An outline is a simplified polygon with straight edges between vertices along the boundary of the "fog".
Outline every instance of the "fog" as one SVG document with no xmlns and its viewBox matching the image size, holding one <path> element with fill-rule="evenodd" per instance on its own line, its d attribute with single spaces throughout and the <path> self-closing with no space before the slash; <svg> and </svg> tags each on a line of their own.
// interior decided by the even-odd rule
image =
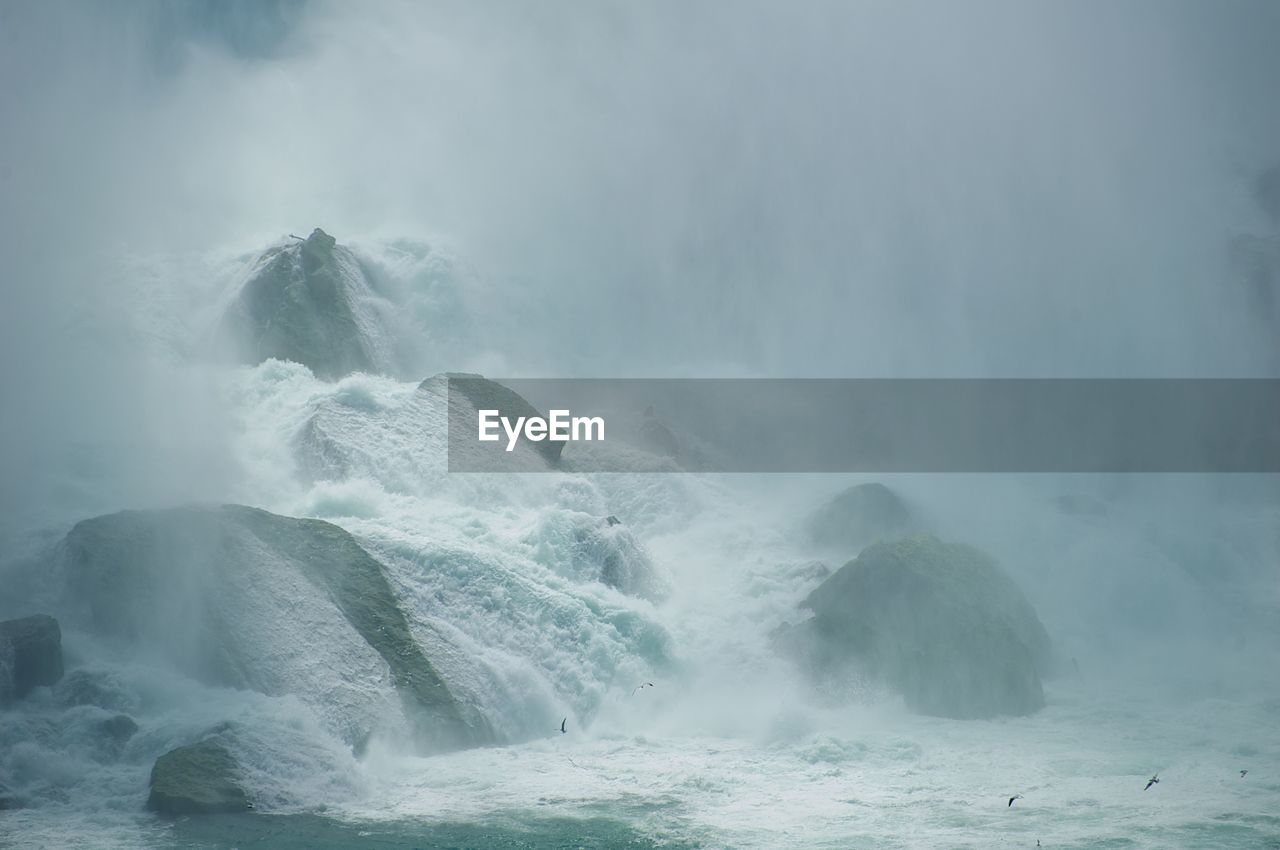
<svg viewBox="0 0 1280 850">
<path fill-rule="evenodd" d="M 486 570 L 544 565 L 573 524 L 553 512 L 635 513 L 637 544 L 675 588 L 665 606 L 604 596 L 583 604 L 602 619 L 590 661 L 623 678 L 677 671 L 687 692 L 647 728 L 610 683 L 569 672 L 576 654 L 550 672 L 506 658 L 543 638 L 523 620 L 489 644 L 461 618 L 440 629 L 457 654 L 484 658 L 474 701 L 519 743 L 565 713 L 605 735 L 692 734 L 790 741 L 816 730 L 892 725 L 880 714 L 835 720 L 800 697 L 769 652 L 768 634 L 796 604 L 806 558 L 847 559 L 791 546 L 803 517 L 854 480 L 846 476 L 590 478 L 574 483 L 453 480 L 418 454 L 442 443 L 408 414 L 407 384 L 361 374 L 330 385 L 284 363 L 233 372 L 203 355 L 214 317 L 256 253 L 319 227 L 384 266 L 405 239 L 447 258 L 439 312 L 405 311 L 426 340 L 404 379 L 463 369 L 499 378 L 1280 377 L 1280 254 L 1274 170 L 1280 161 L 1280 7 L 1271 2 L 630 2 L 349 3 L 312 0 L 0 3 L 0 565 L 42 558 L 75 521 L 122 509 L 230 500 L 341 524 L 408 586 L 421 569 L 452 569 L 421 598 L 465 607 L 467 583 Z M 1082 661 L 1095 693 L 1157 688 L 1185 700 L 1194 727 L 1199 699 L 1238 700 L 1238 730 L 1253 722 L 1252 688 L 1273 688 L 1279 546 L 1275 476 L 905 476 L 882 476 L 942 536 L 988 549 L 1024 588 L 1064 658 Z M 294 435 L 315 411 L 330 413 L 356 475 L 305 480 Z M 1112 506 L 1104 520 L 1063 515 L 1052 499 L 1081 492 Z M 735 715 L 734 681 L 749 673 L 771 693 Z M 423 790 L 379 762 L 376 787 L 393 798 Z M 477 755 L 441 768 L 454 778 L 505 770 Z M 553 579 L 550 605 L 563 619 L 580 600 Z M 1274 766 L 1280 742 L 1251 738 L 1240 745 Z M 338 416 L 359 405 L 370 414 L 358 427 Z M 30 613 L 11 592 L 0 616 Z M 986 727 L 963 739 L 999 747 Z M 724 592 L 745 573 L 746 596 Z M 654 629 L 637 638 L 620 620 Z"/>
<path fill-rule="evenodd" d="M 115 311 L 130 310 L 109 267 L 120 255 L 253 250 L 287 232 L 322 226 L 342 238 L 419 235 L 450 244 L 475 272 L 472 307 L 490 333 L 480 342 L 494 373 L 552 376 L 1248 376 L 1276 374 L 1275 314 L 1264 318 L 1226 256 L 1232 238 L 1275 230 L 1250 194 L 1258 174 L 1276 159 L 1280 109 L 1269 95 L 1278 71 L 1273 48 L 1279 13 L 1267 2 L 1212 9 L 1193 3 L 804 4 L 799 10 L 776 4 L 363 4 L 192 3 L 6 4 L 3 10 L 3 182 L 0 231 L 5 259 L 6 467 L 65 430 L 66 404 L 103 386 L 95 370 L 134 372 Z M 144 386 L 132 380 L 91 405 L 99 422 L 130 431 L 155 430 Z M 87 324 L 68 334 L 69 313 Z"/>
</svg>

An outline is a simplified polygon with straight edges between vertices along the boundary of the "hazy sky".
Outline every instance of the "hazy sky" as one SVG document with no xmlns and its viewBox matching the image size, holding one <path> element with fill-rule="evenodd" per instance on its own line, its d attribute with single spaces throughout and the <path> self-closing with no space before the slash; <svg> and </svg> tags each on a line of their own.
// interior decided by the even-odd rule
<svg viewBox="0 0 1280 850">
<path fill-rule="evenodd" d="M 981 373 L 1238 373 L 1256 367 L 1261 344 L 1233 332 L 1242 303 L 1229 288 L 1224 245 L 1233 234 L 1259 229 L 1265 220 L 1249 199 L 1249 181 L 1280 154 L 1279 9 L 1273 3 L 1160 3 L 1143 3 L 333 3 L 4 3 L 5 233 L 38 264 L 69 234 L 93 247 L 204 250 L 322 226 L 339 236 L 447 234 L 483 273 L 553 309 L 542 317 L 565 369 L 693 368 L 790 374 Z"/>
<path fill-rule="evenodd" d="M 378 235 L 446 236 L 489 287 L 494 327 L 523 329 L 478 343 L 541 375 L 1250 375 L 1276 372 L 1275 321 L 1249 315 L 1250 301 L 1226 263 L 1229 240 L 1271 227 L 1249 194 L 1258 172 L 1280 159 L 1280 6 L 1271 2 L 1017 2 L 249 3 L 0 3 L 0 238 L 5 309 L 0 312 L 5 458 L 25 465 L 83 427 L 139 431 L 182 406 L 169 387 L 153 389 L 122 338 L 104 265 L 121 252 L 203 252 L 256 247 L 283 234 L 322 226 L 341 240 Z M 91 316 L 68 316 L 87 293 L 94 296 Z"/>
</svg>

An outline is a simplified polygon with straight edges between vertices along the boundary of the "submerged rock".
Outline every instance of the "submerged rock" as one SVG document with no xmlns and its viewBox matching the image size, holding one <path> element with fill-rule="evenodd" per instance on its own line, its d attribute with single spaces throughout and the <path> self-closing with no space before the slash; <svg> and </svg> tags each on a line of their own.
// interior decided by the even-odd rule
<svg viewBox="0 0 1280 850">
<path fill-rule="evenodd" d="M 414 636 L 383 569 L 346 531 L 321 520 L 288 518 L 252 508 L 231 505 L 151 511 L 128 511 L 83 521 L 66 536 L 63 548 L 69 602 L 97 635 L 129 641 L 146 653 L 164 657 L 188 674 L 210 684 L 247 688 L 271 695 L 295 694 L 349 742 L 384 723 L 390 706 L 380 694 L 393 688 L 400 698 L 400 714 L 424 750 L 435 751 L 491 742 L 492 734 L 484 719 L 454 696 Z"/>
<path fill-rule="evenodd" d="M 318 227 L 308 238 L 271 249 L 262 255 L 253 274 L 241 287 L 221 319 L 218 331 L 221 343 L 230 346 L 235 358 L 253 365 L 272 358 L 302 363 L 323 380 L 334 380 L 355 372 L 392 372 L 392 358 L 386 350 L 384 322 L 375 306 L 378 297 L 357 257 Z"/>
<path fill-rule="evenodd" d="M 632 532 L 611 515 L 604 523 L 591 514 L 558 511 L 545 514 L 542 521 L 526 539 L 537 559 L 555 571 L 576 582 L 599 582 L 626 594 L 656 601 L 664 600 L 670 589 L 664 575 L 656 568 L 644 547 Z"/>
<path fill-rule="evenodd" d="M 897 542 L 873 544 L 816 588 L 802 605 L 813 612 L 813 618 L 781 634 L 780 641 L 786 648 L 803 658 L 818 677 L 846 668 L 883 682 L 899 691 L 913 711 L 957 719 L 1032 714 L 1045 705 L 1040 675 L 1050 661 L 1050 641 L 1037 615 L 1011 578 L 987 555 L 969 546 L 945 543 L 929 535 L 917 535 Z"/>
<path fill-rule="evenodd" d="M 899 538 L 911 532 L 915 526 L 911 512 L 896 493 L 881 483 L 867 483 L 848 488 L 839 494 L 812 516 L 808 525 L 810 537 L 820 546 L 846 549 L 851 553 L 873 542 Z"/>
<path fill-rule="evenodd" d="M 63 663 L 61 647 L 61 632 L 57 620 L 47 615 L 35 615 L 19 619 L 0 622 L 0 708 L 24 696 L 37 687 L 55 685 L 63 675 Z"/>
<path fill-rule="evenodd" d="M 173 816 L 180 815 L 242 812 L 250 807 L 248 796 L 240 785 L 237 765 L 231 754 L 219 742 L 208 740 L 172 750 L 157 758 L 151 774 L 148 808 L 161 814 Z"/>
</svg>

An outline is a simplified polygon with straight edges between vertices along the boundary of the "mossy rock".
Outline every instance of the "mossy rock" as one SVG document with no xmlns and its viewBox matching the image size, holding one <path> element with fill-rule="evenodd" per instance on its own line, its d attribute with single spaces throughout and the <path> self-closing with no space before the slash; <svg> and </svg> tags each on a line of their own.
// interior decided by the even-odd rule
<svg viewBox="0 0 1280 850">
<path fill-rule="evenodd" d="M 224 746 L 212 739 L 169 751 L 158 758 L 151 773 L 148 809 L 169 816 L 241 812 L 249 808 L 249 798 L 239 782 L 237 763 Z"/>
<path fill-rule="evenodd" d="M 945 543 L 930 535 L 916 535 L 899 541 L 873 544 L 816 588 L 802 605 L 814 612 L 813 619 L 788 633 L 785 641 L 793 647 L 801 645 L 818 672 L 853 660 L 868 674 L 896 688 L 914 711 L 959 719 L 1031 714 L 1045 705 L 1040 675 L 1050 662 L 1050 640 L 1035 611 L 1015 583 L 992 558 L 974 547 Z"/>
</svg>

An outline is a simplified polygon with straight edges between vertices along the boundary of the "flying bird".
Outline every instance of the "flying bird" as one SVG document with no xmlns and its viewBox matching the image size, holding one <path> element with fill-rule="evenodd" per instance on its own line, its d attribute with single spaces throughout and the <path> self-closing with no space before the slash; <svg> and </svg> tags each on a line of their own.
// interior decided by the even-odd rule
<svg viewBox="0 0 1280 850">
<path fill-rule="evenodd" d="M 649 682 L 645 682 L 635 687 L 632 692 L 632 697 L 637 692 L 641 690 L 646 687 L 653 687 L 653 683 Z"/>
<path fill-rule="evenodd" d="M 1014 801 L 1018 799 L 1022 799 L 1022 795 L 1018 794 L 1009 798 L 1007 807 L 1011 807 L 1013 805 Z"/>
<path fill-rule="evenodd" d="M 1247 775 L 1248 771 L 1247 769 L 1243 769 L 1245 770 L 1240 770 L 1240 777 L 1243 778 Z"/>
<path fill-rule="evenodd" d="M 1158 772 L 1149 780 L 1147 784 L 1144 788 L 1144 791 L 1147 790 L 1155 784 L 1159 784 Z"/>
<path fill-rule="evenodd" d="M 561 724 L 559 730 L 562 734 L 566 733 L 566 729 L 567 717 L 563 719 Z"/>
</svg>

